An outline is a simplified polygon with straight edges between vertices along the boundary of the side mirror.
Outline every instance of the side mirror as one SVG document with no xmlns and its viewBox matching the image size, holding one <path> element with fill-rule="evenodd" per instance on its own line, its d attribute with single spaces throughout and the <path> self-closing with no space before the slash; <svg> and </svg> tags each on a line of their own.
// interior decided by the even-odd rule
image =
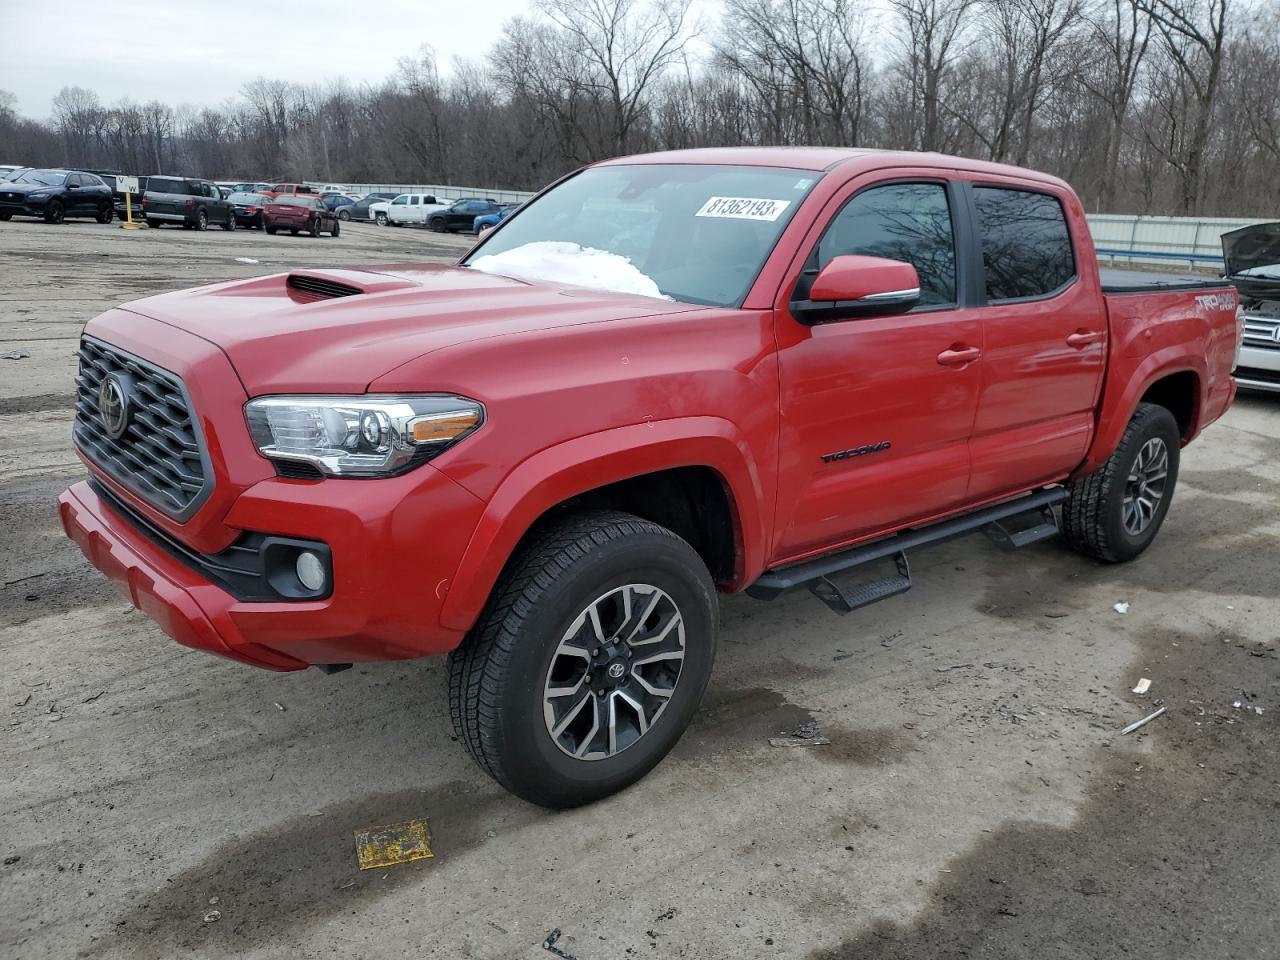
<svg viewBox="0 0 1280 960">
<path fill-rule="evenodd" d="M 920 292 L 918 275 L 912 264 L 896 260 L 864 256 L 849 255 L 835 257 L 822 268 L 812 282 L 807 299 L 793 300 L 789 309 L 798 321 L 810 325 L 869 316 L 887 316 L 905 313 L 919 304 Z"/>
</svg>

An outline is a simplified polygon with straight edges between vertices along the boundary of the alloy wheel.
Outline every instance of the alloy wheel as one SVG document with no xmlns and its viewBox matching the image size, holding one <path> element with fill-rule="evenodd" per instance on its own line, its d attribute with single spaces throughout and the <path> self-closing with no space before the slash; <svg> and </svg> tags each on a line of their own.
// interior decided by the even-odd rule
<svg viewBox="0 0 1280 960">
<path fill-rule="evenodd" d="M 1122 517 L 1125 530 L 1131 535 L 1138 535 L 1145 531 L 1154 518 L 1165 493 L 1169 462 L 1169 452 L 1164 439 L 1154 436 L 1142 446 L 1130 470 L 1126 483 L 1122 509 Z"/>
<path fill-rule="evenodd" d="M 681 674 L 685 653 L 684 617 L 669 594 L 650 584 L 626 584 L 601 595 L 580 612 L 564 633 L 552 657 L 544 686 L 544 720 L 548 733 L 561 751 L 574 759 L 590 761 L 607 759 L 634 745 L 648 733 L 670 702 Z"/>
</svg>

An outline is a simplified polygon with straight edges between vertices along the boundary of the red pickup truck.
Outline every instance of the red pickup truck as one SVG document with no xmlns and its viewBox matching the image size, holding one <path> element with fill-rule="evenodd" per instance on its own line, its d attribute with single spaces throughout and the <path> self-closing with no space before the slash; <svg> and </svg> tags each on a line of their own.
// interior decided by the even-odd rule
<svg viewBox="0 0 1280 960">
<path fill-rule="evenodd" d="M 449 701 L 457 734 L 479 765 L 513 793 L 549 807 L 582 804 L 631 784 L 659 762 L 690 722 L 709 679 L 717 636 L 717 594 L 743 591 L 764 599 L 801 586 L 841 613 L 908 588 L 908 550 L 977 530 L 1008 550 L 1060 533 L 1068 546 L 1104 561 L 1128 561 L 1150 546 L 1170 506 L 1182 447 L 1229 407 L 1241 334 L 1235 289 L 1215 280 L 1099 271 L 1081 205 L 1065 182 L 1036 172 L 943 156 L 854 150 L 761 148 L 674 152 L 603 161 L 556 182 L 481 240 L 456 266 L 414 265 L 297 271 L 154 296 L 102 314 L 82 334 L 74 441 L 90 475 L 60 496 L 62 525 L 90 559 L 179 642 L 272 670 L 449 654 Z"/>
</svg>

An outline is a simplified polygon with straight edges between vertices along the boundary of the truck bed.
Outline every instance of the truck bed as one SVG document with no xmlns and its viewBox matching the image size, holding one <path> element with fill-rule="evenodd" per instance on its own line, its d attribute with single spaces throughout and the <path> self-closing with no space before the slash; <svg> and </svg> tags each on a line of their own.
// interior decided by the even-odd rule
<svg viewBox="0 0 1280 960">
<path fill-rule="evenodd" d="M 1201 276 L 1139 271 L 1108 269 L 1104 268 L 1099 270 L 1103 294 L 1126 294 L 1159 293 L 1189 290 L 1212 290 L 1230 286 L 1229 282 L 1221 279 Z"/>
</svg>

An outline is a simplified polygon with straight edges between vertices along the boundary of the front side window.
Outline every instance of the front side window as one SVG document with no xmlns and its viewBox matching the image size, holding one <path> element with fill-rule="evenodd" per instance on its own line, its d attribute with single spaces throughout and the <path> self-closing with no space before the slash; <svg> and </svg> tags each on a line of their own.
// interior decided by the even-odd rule
<svg viewBox="0 0 1280 960">
<path fill-rule="evenodd" d="M 871 256 L 908 262 L 915 266 L 920 282 L 920 304 L 924 306 L 950 305 L 956 303 L 956 254 L 951 215 L 945 186 L 937 183 L 903 183 L 875 187 L 862 191 L 849 200 L 831 223 L 818 245 L 818 267 L 823 266 L 836 256 L 847 255 Z"/>
<path fill-rule="evenodd" d="M 406 205 L 408 201 L 406 196 L 401 195 L 397 197 L 391 201 L 393 205 Z"/>
<path fill-rule="evenodd" d="M 1062 206 L 1057 197 L 1032 191 L 977 186 L 974 190 L 982 248 L 987 301 L 991 302 L 1043 296 L 1061 288 L 1075 276 L 1074 253 Z"/>
</svg>

